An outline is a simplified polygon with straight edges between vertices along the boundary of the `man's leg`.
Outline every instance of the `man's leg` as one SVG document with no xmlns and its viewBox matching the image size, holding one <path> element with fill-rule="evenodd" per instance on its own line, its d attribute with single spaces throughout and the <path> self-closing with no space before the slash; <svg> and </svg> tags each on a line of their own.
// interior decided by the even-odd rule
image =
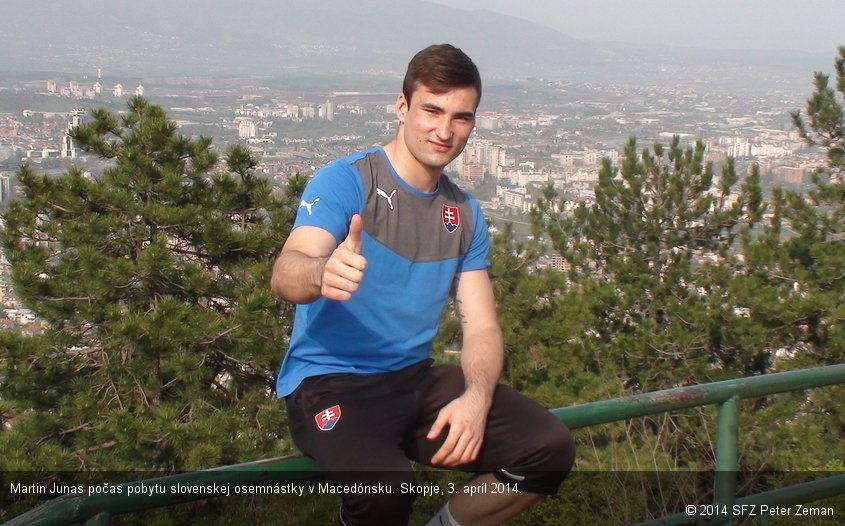
<svg viewBox="0 0 845 526">
<path fill-rule="evenodd" d="M 493 525 L 502 524 L 539 500 L 542 496 L 555 494 L 560 484 L 569 472 L 574 461 L 574 444 L 568 429 L 544 408 L 507 386 L 498 386 L 487 421 L 484 444 L 477 460 L 458 468 L 463 470 L 484 473 L 470 482 L 477 490 L 473 496 L 468 492 L 458 492 L 450 501 L 448 510 L 460 526 Z M 426 440 L 427 432 L 437 415 L 439 408 L 464 392 L 464 380 L 460 367 L 444 366 L 432 369 L 420 402 L 426 413 L 416 431 L 408 456 L 426 464 L 445 440 L 445 435 L 433 441 Z"/>
<path fill-rule="evenodd" d="M 400 446 L 402 436 L 414 414 L 412 389 L 407 377 L 400 370 L 395 377 L 380 375 L 363 377 L 351 375 L 329 375 L 306 379 L 300 387 L 287 398 L 288 414 L 292 437 L 301 451 L 315 459 L 328 482 L 337 486 L 354 487 L 357 483 L 369 486 L 369 491 L 354 490 L 343 495 L 339 523 L 345 526 L 399 526 L 407 524 L 414 498 L 414 494 L 401 492 L 401 483 L 411 483 L 415 480 L 413 471 Z M 392 493 L 373 491 L 379 484 L 390 489 Z"/>
<path fill-rule="evenodd" d="M 464 486 L 464 492 L 459 492 L 452 497 L 438 515 L 429 522 L 426 526 L 451 526 L 456 523 L 462 526 L 497 526 L 514 517 L 540 500 L 542 495 L 534 493 L 514 491 L 503 493 L 493 493 L 490 488 L 497 484 L 501 484 L 493 474 L 483 474 L 475 477 Z M 452 517 L 452 521 L 447 521 L 446 516 Z"/>
</svg>

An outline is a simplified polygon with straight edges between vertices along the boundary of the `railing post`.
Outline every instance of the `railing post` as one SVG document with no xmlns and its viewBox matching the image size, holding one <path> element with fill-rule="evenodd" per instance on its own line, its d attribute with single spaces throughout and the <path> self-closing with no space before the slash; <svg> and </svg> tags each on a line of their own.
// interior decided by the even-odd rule
<svg viewBox="0 0 845 526">
<path fill-rule="evenodd" d="M 736 500 L 737 482 L 737 473 L 738 425 L 740 405 L 740 400 L 739 396 L 733 396 L 719 405 L 717 428 L 715 488 L 715 505 L 725 519 L 721 524 L 728 525 L 734 524 L 732 509 Z"/>
</svg>

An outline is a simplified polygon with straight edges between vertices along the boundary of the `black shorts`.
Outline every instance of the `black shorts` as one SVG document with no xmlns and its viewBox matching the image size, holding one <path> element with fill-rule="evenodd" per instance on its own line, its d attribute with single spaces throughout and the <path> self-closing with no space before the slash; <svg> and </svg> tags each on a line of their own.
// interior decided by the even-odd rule
<svg viewBox="0 0 845 526">
<path fill-rule="evenodd" d="M 287 399 L 288 417 L 293 440 L 302 452 L 314 458 L 329 480 L 338 483 L 383 481 L 394 484 L 414 480 L 408 459 L 427 465 L 446 439 L 447 429 L 435 441 L 425 438 L 441 408 L 465 392 L 464 375 L 459 367 L 449 365 L 432 367 L 428 360 L 398 371 L 373 375 L 333 374 L 306 378 Z M 546 409 L 507 386 L 499 385 L 494 394 L 482 448 L 476 460 L 460 466 L 459 470 L 480 473 L 492 473 L 500 480 L 520 490 L 540 494 L 554 494 L 571 468 L 574 458 L 574 446 L 568 429 Z"/>
</svg>

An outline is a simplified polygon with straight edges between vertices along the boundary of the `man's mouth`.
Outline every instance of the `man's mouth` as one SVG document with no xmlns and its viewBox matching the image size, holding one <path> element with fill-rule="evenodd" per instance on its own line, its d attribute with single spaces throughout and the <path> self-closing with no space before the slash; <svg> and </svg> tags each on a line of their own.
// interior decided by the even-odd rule
<svg viewBox="0 0 845 526">
<path fill-rule="evenodd" d="M 449 144 L 442 143 L 435 141 L 430 141 L 434 149 L 441 152 L 445 152 L 450 150 L 452 146 Z"/>
</svg>

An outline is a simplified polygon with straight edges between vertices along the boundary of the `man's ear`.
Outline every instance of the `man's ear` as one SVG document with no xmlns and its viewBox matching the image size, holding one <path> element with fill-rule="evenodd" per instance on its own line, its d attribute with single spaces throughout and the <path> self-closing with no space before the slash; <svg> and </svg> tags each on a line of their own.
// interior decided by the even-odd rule
<svg viewBox="0 0 845 526">
<path fill-rule="evenodd" d="M 399 94 L 396 103 L 395 107 L 396 115 L 398 119 L 400 124 L 404 124 L 406 114 L 409 108 L 408 102 L 405 98 L 404 94 Z"/>
</svg>

